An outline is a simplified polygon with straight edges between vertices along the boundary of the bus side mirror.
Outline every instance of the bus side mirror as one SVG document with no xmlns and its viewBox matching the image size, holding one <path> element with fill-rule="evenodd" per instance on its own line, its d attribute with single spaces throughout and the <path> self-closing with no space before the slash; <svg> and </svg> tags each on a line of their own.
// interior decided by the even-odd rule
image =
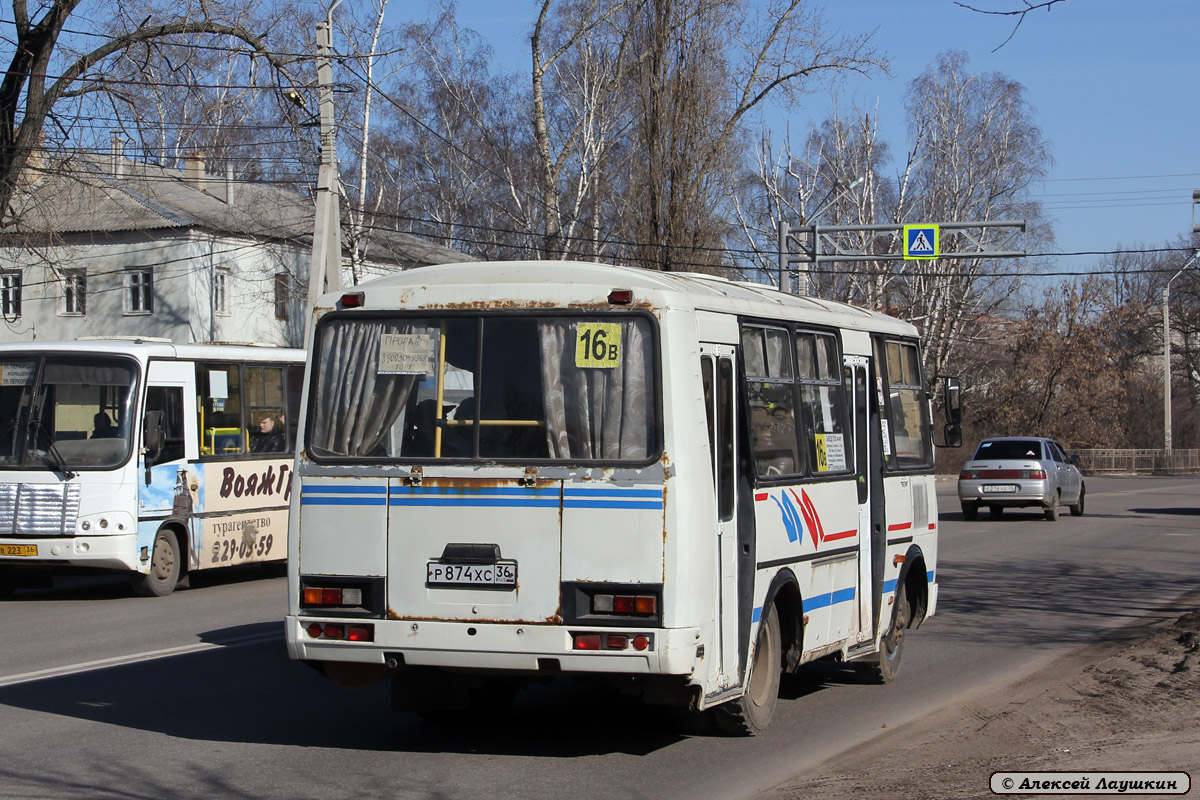
<svg viewBox="0 0 1200 800">
<path fill-rule="evenodd" d="M 943 379 L 943 393 L 946 422 L 951 425 L 961 425 L 961 383 L 957 377 L 948 377 Z"/>
<path fill-rule="evenodd" d="M 944 446 L 948 448 L 962 447 L 961 383 L 957 377 L 948 377 L 943 379 L 943 397 L 946 422 L 944 429 Z"/>
</svg>

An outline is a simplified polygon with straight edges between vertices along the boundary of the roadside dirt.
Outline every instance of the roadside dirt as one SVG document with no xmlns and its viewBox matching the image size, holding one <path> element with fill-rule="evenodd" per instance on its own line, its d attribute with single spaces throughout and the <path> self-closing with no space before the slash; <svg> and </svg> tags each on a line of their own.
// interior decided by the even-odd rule
<svg viewBox="0 0 1200 800">
<path fill-rule="evenodd" d="M 1189 772 L 1193 780 L 1192 796 L 1198 793 L 1195 782 L 1200 776 L 1200 608 L 1167 623 L 1122 631 L 1117 639 L 1076 650 L 1014 684 L 985 693 L 884 734 L 760 796 L 760 800 L 834 800 L 853 796 L 884 798 L 973 798 L 990 796 L 988 776 L 997 771 L 1089 770 L 1106 771 L 1156 770 Z"/>
</svg>

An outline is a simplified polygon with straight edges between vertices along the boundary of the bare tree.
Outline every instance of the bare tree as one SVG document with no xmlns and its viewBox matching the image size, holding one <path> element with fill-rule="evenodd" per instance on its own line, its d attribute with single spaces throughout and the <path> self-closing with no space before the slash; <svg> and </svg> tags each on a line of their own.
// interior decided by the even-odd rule
<svg viewBox="0 0 1200 800">
<path fill-rule="evenodd" d="M 181 39 L 195 46 L 197 36 L 237 41 L 243 48 L 238 56 L 245 59 L 248 67 L 261 62 L 269 69 L 285 75 L 290 60 L 274 53 L 264 37 L 212 4 L 199 3 L 197 7 L 179 7 L 161 22 L 149 15 L 139 24 L 120 31 L 120 35 L 102 38 L 96 47 L 63 46 L 63 32 L 79 6 L 79 0 L 58 0 L 38 6 L 33 17 L 25 0 L 13 0 L 13 49 L 8 68 L 0 85 L 0 224 L 11 224 L 11 202 L 31 155 L 41 146 L 40 139 L 48 121 L 54 120 L 63 134 L 68 130 L 66 119 L 56 119 L 56 111 L 65 99 L 108 89 L 107 77 L 120 56 L 138 46 Z M 109 7 L 88 10 L 94 15 L 121 18 L 119 3 Z"/>
<path fill-rule="evenodd" d="M 774 3 L 764 10 L 741 0 L 649 0 L 628 27 L 638 37 L 636 51 L 643 54 L 632 90 L 635 94 L 636 144 L 643 157 L 636 167 L 632 211 L 637 223 L 638 263 L 660 269 L 687 269 L 723 263 L 721 249 L 730 230 L 725 199 L 733 194 L 749 115 L 770 97 L 792 106 L 827 79 L 849 71 L 869 73 L 884 63 L 870 46 L 868 37 L 838 37 L 827 32 L 818 13 L 802 0 Z"/>
<path fill-rule="evenodd" d="M 911 187 L 904 187 L 897 210 L 900 221 L 966 222 L 1023 219 L 1029 221 L 1026 242 L 1047 241 L 1049 234 L 1029 190 L 1051 164 L 1047 145 L 1034 121 L 1021 85 L 1001 75 L 969 73 L 965 54 L 949 52 L 912 83 L 907 103 L 913 123 L 914 147 L 909 170 Z M 911 262 L 904 280 L 896 284 L 902 313 L 921 327 L 926 341 L 926 371 L 933 376 L 948 374 L 966 334 L 980 318 L 996 314 L 1018 286 L 1017 279 L 1024 268 L 1021 262 L 1000 262 L 986 257 Z M 952 234 L 943 238 L 942 250 L 966 246 Z"/>
</svg>

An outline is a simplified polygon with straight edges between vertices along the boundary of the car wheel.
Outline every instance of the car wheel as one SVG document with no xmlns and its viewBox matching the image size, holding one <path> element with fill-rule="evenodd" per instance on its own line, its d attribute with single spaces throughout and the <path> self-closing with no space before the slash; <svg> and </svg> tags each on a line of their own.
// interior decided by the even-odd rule
<svg viewBox="0 0 1200 800">
<path fill-rule="evenodd" d="M 1069 510 L 1073 516 L 1083 516 L 1085 505 L 1085 497 L 1086 491 L 1085 486 L 1081 484 L 1078 499 L 1076 503 L 1069 506 Z"/>
<path fill-rule="evenodd" d="M 972 503 L 962 503 L 961 506 L 963 518 L 968 521 L 973 521 L 977 518 L 978 510 L 978 504 Z"/>
<path fill-rule="evenodd" d="M 1003 516 L 1004 510 L 1004 506 L 996 506 L 994 505 L 989 507 L 990 515 L 994 518 L 999 518 Z"/>
<path fill-rule="evenodd" d="M 1051 505 L 1043 510 L 1046 521 L 1056 522 L 1059 518 L 1060 508 L 1060 495 L 1058 491 L 1055 491 L 1051 499 Z"/>
</svg>

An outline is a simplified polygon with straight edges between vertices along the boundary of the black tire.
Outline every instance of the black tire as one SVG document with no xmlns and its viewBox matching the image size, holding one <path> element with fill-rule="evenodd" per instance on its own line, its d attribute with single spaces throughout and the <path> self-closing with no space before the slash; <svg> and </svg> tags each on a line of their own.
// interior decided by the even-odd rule
<svg viewBox="0 0 1200 800">
<path fill-rule="evenodd" d="M 894 610 L 891 625 L 881 640 L 879 651 L 867 660 L 854 662 L 858 672 L 868 682 L 882 684 L 890 683 L 898 676 L 901 665 L 906 631 L 911 621 L 911 608 L 903 585 L 898 585 Z"/>
<path fill-rule="evenodd" d="M 753 658 L 746 681 L 746 692 L 740 697 L 717 706 L 713 711 L 719 730 L 726 735 L 753 736 L 764 732 L 770 723 L 778 698 L 781 675 L 781 638 L 777 609 L 772 605 L 761 620 Z"/>
<path fill-rule="evenodd" d="M 1054 522 L 1058 521 L 1060 514 L 1060 493 L 1056 490 L 1052 496 L 1050 506 L 1044 509 L 1044 516 L 1047 521 Z"/>
<path fill-rule="evenodd" d="M 979 507 L 977 503 L 964 503 L 961 504 L 962 515 L 964 519 L 968 521 L 973 521 L 977 518 Z"/>
<path fill-rule="evenodd" d="M 165 527 L 157 532 L 151 558 L 150 569 L 147 574 L 135 573 L 132 578 L 132 585 L 136 595 L 146 597 L 163 597 L 172 593 L 179 581 L 181 570 L 181 555 L 178 540 L 174 533 Z"/>
<path fill-rule="evenodd" d="M 990 515 L 994 518 L 1001 518 L 1004 513 L 1004 506 L 998 506 L 994 505 L 989 507 Z"/>
<path fill-rule="evenodd" d="M 1069 509 L 1072 516 L 1081 516 L 1084 514 L 1085 504 L 1086 487 L 1082 484 L 1081 485 L 1078 498 L 1076 503 L 1069 506 Z"/>
</svg>

